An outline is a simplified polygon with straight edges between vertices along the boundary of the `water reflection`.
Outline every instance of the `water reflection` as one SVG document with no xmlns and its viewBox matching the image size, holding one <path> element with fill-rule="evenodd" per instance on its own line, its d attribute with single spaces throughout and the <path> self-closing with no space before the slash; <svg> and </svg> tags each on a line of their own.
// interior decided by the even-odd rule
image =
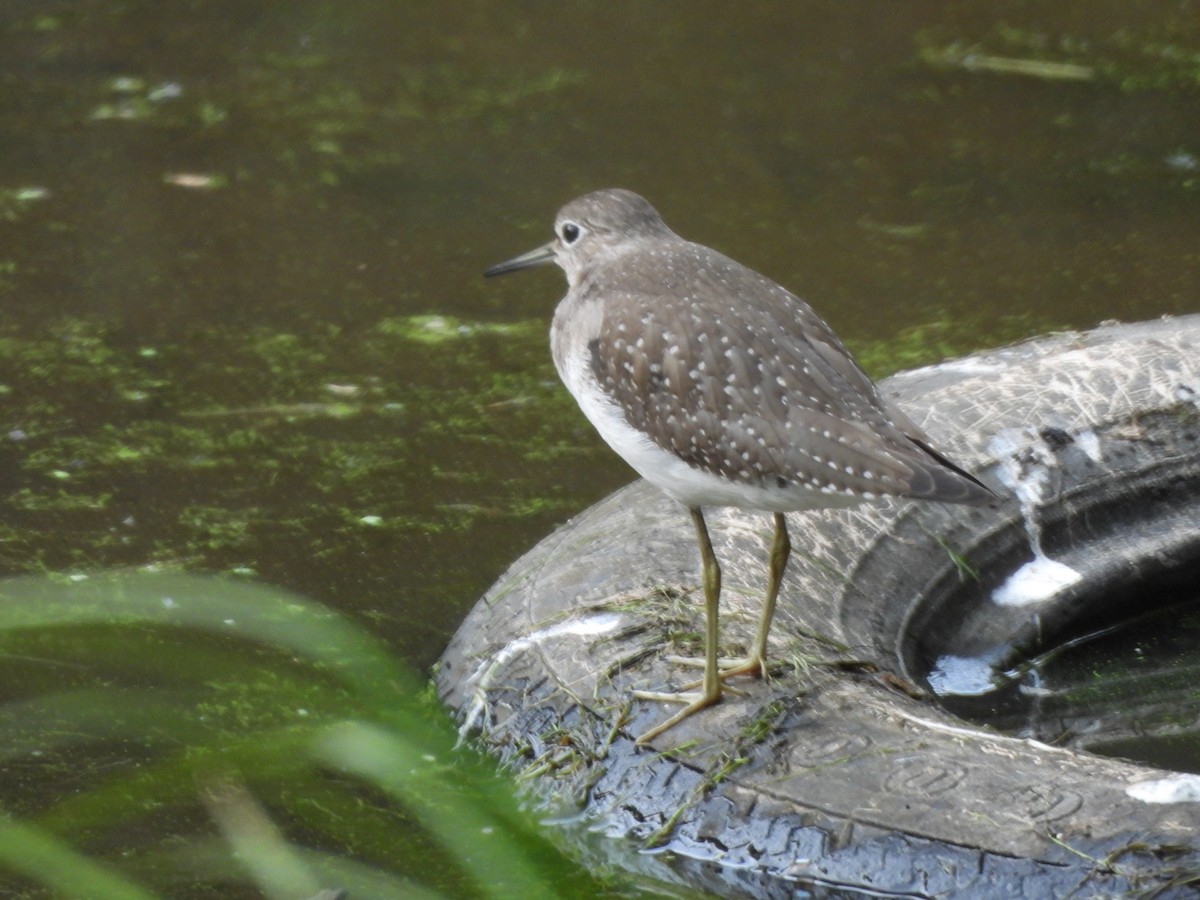
<svg viewBox="0 0 1200 900">
<path fill-rule="evenodd" d="M 1196 672 L 1200 664 L 1200 622 L 1195 595 L 1151 612 L 1065 639 L 1004 671 L 996 664 L 1008 647 L 980 657 L 942 657 L 927 681 L 947 708 L 963 717 L 1019 736 L 1128 758 L 1189 772 L 1197 771 L 1200 728 L 1195 701 Z"/>
</svg>

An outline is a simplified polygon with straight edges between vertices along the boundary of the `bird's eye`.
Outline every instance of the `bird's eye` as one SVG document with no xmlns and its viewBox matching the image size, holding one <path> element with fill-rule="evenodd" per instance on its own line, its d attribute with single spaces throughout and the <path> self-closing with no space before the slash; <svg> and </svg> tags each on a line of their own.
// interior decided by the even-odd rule
<svg viewBox="0 0 1200 900">
<path fill-rule="evenodd" d="M 574 243 L 579 237 L 581 233 L 580 227 L 573 222 L 564 222 L 560 229 L 560 235 L 563 243 L 569 245 Z"/>
</svg>

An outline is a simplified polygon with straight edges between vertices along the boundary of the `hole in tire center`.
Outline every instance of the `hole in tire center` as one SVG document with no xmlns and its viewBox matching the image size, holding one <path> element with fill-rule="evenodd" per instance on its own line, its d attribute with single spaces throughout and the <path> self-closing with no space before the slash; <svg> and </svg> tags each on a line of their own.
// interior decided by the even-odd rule
<svg viewBox="0 0 1200 900">
<path fill-rule="evenodd" d="M 943 707 L 963 719 L 993 727 L 1011 735 L 1132 759 L 1180 771 L 1200 772 L 1200 597 L 1193 596 L 1162 609 L 1069 638 L 1003 672 L 993 672 L 993 685 L 974 694 L 938 689 L 938 670 L 930 673 L 929 685 Z"/>
<path fill-rule="evenodd" d="M 1161 470 L 1130 477 L 1118 487 L 1100 482 L 1047 511 L 1042 538 L 1047 557 L 1083 574 L 1078 584 L 1067 584 L 1044 601 L 1005 605 L 1003 589 L 1014 574 L 1030 567 L 1030 545 L 1019 521 L 995 537 L 978 582 L 961 583 L 951 577 L 914 612 L 902 640 L 907 673 L 928 687 L 943 707 L 960 718 L 1016 736 L 1139 761 L 1179 771 L 1200 772 L 1200 526 L 1194 498 L 1200 495 L 1200 476 L 1194 471 L 1169 473 Z"/>
</svg>

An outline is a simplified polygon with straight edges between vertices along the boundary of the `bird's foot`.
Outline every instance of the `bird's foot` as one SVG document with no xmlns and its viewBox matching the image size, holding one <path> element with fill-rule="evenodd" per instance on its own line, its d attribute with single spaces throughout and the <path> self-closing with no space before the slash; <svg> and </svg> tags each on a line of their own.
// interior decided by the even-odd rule
<svg viewBox="0 0 1200 900">
<path fill-rule="evenodd" d="M 636 690 L 632 692 L 636 698 L 656 701 L 682 703 L 686 705 L 663 722 L 644 733 L 636 739 L 636 744 L 643 745 L 691 715 L 719 701 L 721 693 L 719 682 L 716 690 L 711 696 L 702 691 L 672 692 L 656 692 Z"/>
<path fill-rule="evenodd" d="M 718 678 L 723 681 L 729 678 L 744 676 L 766 676 L 767 668 L 765 660 L 759 655 L 742 658 L 718 658 Z M 706 661 L 702 658 L 667 656 L 665 660 L 673 664 L 704 669 Z M 698 686 L 701 682 L 685 685 L 685 691 Z"/>
</svg>

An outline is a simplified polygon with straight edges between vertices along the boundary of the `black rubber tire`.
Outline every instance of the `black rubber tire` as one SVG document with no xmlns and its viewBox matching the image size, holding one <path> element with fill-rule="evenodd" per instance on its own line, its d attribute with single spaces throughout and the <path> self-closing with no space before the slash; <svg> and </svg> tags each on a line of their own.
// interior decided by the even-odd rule
<svg viewBox="0 0 1200 900">
<path fill-rule="evenodd" d="M 1012 498 L 991 509 L 897 502 L 788 516 L 795 548 L 771 639 L 774 659 L 794 659 L 795 666 L 691 718 L 641 749 L 631 739 L 668 714 L 663 704 L 629 700 L 630 690 L 678 684 L 681 672 L 661 659 L 675 638 L 702 633 L 694 534 L 683 510 L 640 481 L 618 492 L 562 527 L 514 565 L 472 611 L 442 658 L 436 679 L 443 701 L 542 797 L 576 804 L 578 851 L 650 876 L 729 896 L 792 897 L 798 885 L 820 893 L 851 889 L 912 896 L 1091 897 L 1155 890 L 1155 896 L 1193 896 L 1186 882 L 1200 875 L 1200 802 L 1147 803 L 1135 786 L 1174 777 L 1163 770 L 1002 735 L 958 720 L 925 697 L 898 688 L 920 679 L 942 647 L 1018 653 L 1122 602 L 1123 588 L 1136 581 L 1200 578 L 1200 315 L 1045 338 L 894 377 L 883 385 L 948 454 L 990 482 L 1036 469 L 1043 492 L 1036 511 L 1046 553 L 1080 573 L 1080 581 L 1038 604 L 1000 608 L 989 599 L 993 590 L 1032 557 L 1021 506 Z M 713 543 L 726 575 L 721 618 L 723 645 L 745 646 L 758 616 L 770 517 L 724 509 L 709 515 Z M 970 562 L 980 580 L 963 579 L 947 547 Z"/>
</svg>

